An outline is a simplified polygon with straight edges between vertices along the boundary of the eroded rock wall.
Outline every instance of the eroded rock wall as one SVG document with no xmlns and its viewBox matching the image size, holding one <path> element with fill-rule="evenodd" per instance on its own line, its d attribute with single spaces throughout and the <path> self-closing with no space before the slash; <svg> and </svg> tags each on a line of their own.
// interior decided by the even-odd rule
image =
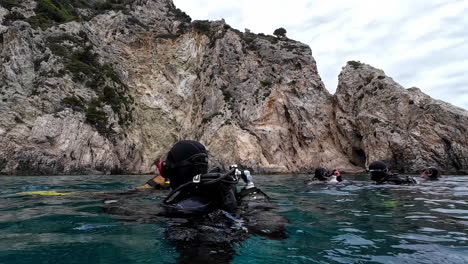
<svg viewBox="0 0 468 264">
<path fill-rule="evenodd" d="M 206 144 L 214 157 L 224 164 L 239 163 L 258 171 L 279 172 L 290 172 L 317 166 L 342 166 L 355 169 L 335 146 L 329 130 L 331 117 L 331 97 L 322 83 L 309 47 L 293 40 L 240 32 L 221 21 L 191 21 L 189 17 L 174 7 L 172 1 L 129 1 L 123 6 L 105 6 L 95 12 L 89 7 L 75 8 L 73 13 L 70 5 L 56 6 L 81 19 L 73 19 L 69 22 L 60 21 L 38 22 L 36 18 L 42 14 L 37 2 L 33 1 L 2 9 L 3 18 L 2 35 L 2 95 L 1 140 L 4 146 L 1 151 L 1 172 L 8 174 L 108 173 L 112 172 L 141 173 L 149 172 L 152 160 L 161 158 L 173 143 L 181 139 L 196 139 Z M 10 19 L 16 13 L 26 14 L 22 19 Z"/>
<path fill-rule="evenodd" d="M 422 168 L 430 166 L 438 167 L 447 172 L 467 171 L 468 165 L 468 111 L 427 96 L 417 88 L 405 89 L 380 70 L 358 62 L 349 62 L 339 76 L 338 88 L 334 96 L 335 102 L 334 107 L 335 119 L 336 139 L 340 146 L 353 162 L 362 166 L 374 160 L 385 160 L 392 169 L 402 172 L 416 172 Z"/>
<path fill-rule="evenodd" d="M 181 139 L 199 140 L 207 146 L 213 158 L 225 165 L 237 163 L 261 172 L 296 172 L 318 167 L 337 167 L 346 171 L 361 171 L 372 159 L 386 159 L 396 168 L 409 171 L 428 165 L 437 165 L 448 170 L 466 170 L 466 111 L 432 99 L 415 89 L 405 90 L 380 71 L 363 64 L 348 65 L 340 76 L 340 84 L 335 96 L 330 95 L 323 85 L 309 47 L 293 40 L 260 34 L 244 33 L 232 28 L 223 21 L 193 21 L 169 0 L 77 1 L 32 0 L 20 2 L 3 1 L 0 10 L 0 52 L 1 56 L 0 81 L 0 174 L 56 174 L 147 173 L 155 169 L 151 164 L 156 159 L 162 159 L 172 144 Z M 418 127 L 415 122 L 433 126 L 429 128 Z"/>
</svg>

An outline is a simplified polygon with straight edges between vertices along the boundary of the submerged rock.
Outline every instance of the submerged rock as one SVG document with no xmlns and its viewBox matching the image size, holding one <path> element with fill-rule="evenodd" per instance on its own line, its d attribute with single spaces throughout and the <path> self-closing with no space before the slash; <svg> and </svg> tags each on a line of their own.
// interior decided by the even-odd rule
<svg viewBox="0 0 468 264">
<path fill-rule="evenodd" d="M 306 45 L 290 39 L 238 31 L 222 21 L 193 21 L 169 0 L 125 0 L 118 4 L 108 1 L 71 1 L 61 4 L 54 0 L 55 9 L 45 13 L 43 3 L 31 0 L 0 6 L 0 52 L 1 56 L 0 83 L 0 174 L 69 174 L 150 173 L 153 160 L 163 158 L 168 148 L 181 138 L 202 141 L 221 164 L 242 164 L 259 172 L 294 172 L 316 167 L 338 167 L 343 171 L 359 171 L 372 159 L 385 159 L 398 168 L 408 171 L 436 165 L 448 171 L 468 170 L 466 159 L 466 111 L 432 99 L 414 89 L 405 90 L 377 70 L 362 64 L 348 65 L 340 77 L 340 84 L 335 96 L 330 95 L 321 81 L 311 49 Z M 422 118 L 422 122 L 436 127 L 431 132 L 413 127 L 415 118 Z M 372 112 L 372 104 L 378 105 L 386 111 Z M 371 90 L 387 91 L 385 97 Z M 422 147 L 423 141 L 433 145 Z"/>
</svg>

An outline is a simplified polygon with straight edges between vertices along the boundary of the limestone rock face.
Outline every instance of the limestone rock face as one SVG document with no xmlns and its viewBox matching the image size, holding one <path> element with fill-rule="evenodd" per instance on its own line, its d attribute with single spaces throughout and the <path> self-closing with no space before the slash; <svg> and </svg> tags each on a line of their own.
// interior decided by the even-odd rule
<svg viewBox="0 0 468 264">
<path fill-rule="evenodd" d="M 47 17 L 39 2 L 29 1 L 0 9 L 3 17 L 2 44 L 0 141 L 4 147 L 0 151 L 0 171 L 5 174 L 118 173 L 150 173 L 152 160 L 162 159 L 172 144 L 181 139 L 199 140 L 206 145 L 215 159 L 225 165 L 238 163 L 257 171 L 276 172 L 290 172 L 317 166 L 343 166 L 349 169 L 356 169 L 339 150 L 330 136 L 330 121 L 332 117 L 331 97 L 322 83 L 309 47 L 296 41 L 261 34 L 241 33 L 223 22 L 193 21 L 168 0 L 129 0 L 125 6 L 56 6 L 70 16 L 61 21 L 55 17 L 50 21 L 37 20 L 38 16 Z"/>
<path fill-rule="evenodd" d="M 399 168 L 412 170 L 424 165 L 436 165 L 451 170 L 467 169 L 466 111 L 433 100 L 416 90 L 403 89 L 380 71 L 361 64 L 355 69 L 348 65 L 341 75 L 340 87 L 334 97 L 323 86 L 310 47 L 293 40 L 261 34 L 244 33 L 232 28 L 223 21 L 193 21 L 169 0 L 124 0 L 119 5 L 112 1 L 28 1 L 4 1 L 0 11 L 0 146 L 0 174 L 71 174 L 148 173 L 154 170 L 153 161 L 164 157 L 168 150 L 176 141 L 184 139 L 199 140 L 207 146 L 213 159 L 224 165 L 241 164 L 258 172 L 296 172 L 318 167 L 337 167 L 345 171 L 360 171 L 371 159 L 387 159 Z M 422 124 L 431 124 L 431 129 L 415 126 L 416 121 Z M 371 73 L 375 75 L 371 80 L 366 79 Z M 375 86 L 380 92 L 372 92 Z"/>
<path fill-rule="evenodd" d="M 334 97 L 335 101 L 334 108 L 337 133 L 335 135 L 340 146 L 356 165 L 363 166 L 374 160 L 384 160 L 392 169 L 402 172 L 415 172 L 425 167 L 434 166 L 441 168 L 446 172 L 466 171 L 468 167 L 468 112 L 462 109 L 441 101 L 433 99 L 423 93 L 417 88 L 406 89 L 402 87 L 382 71 L 365 64 L 350 62 L 343 70 L 339 76 L 338 88 Z"/>
</svg>

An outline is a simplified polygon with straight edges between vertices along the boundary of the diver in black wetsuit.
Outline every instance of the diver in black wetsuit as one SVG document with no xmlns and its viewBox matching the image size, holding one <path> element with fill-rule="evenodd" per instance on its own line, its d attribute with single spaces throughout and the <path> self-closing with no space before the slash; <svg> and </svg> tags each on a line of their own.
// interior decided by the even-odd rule
<svg viewBox="0 0 468 264">
<path fill-rule="evenodd" d="M 437 168 L 431 167 L 424 169 L 421 175 L 421 177 L 429 180 L 438 180 L 440 176 L 440 172 Z"/>
<path fill-rule="evenodd" d="M 369 171 L 371 176 L 371 180 L 375 181 L 378 184 L 393 184 L 397 185 L 406 184 L 416 184 L 417 182 L 413 178 L 408 176 L 404 178 L 399 176 L 395 174 L 390 174 L 387 165 L 381 161 L 375 161 L 369 164 Z"/>
<path fill-rule="evenodd" d="M 314 177 L 310 180 L 305 183 L 309 183 L 308 184 L 315 182 L 313 181 L 326 182 L 328 181 L 333 182 L 339 182 L 343 181 L 342 177 L 338 169 L 334 168 L 331 172 L 326 170 L 325 168 L 317 168 L 314 173 Z"/>
<path fill-rule="evenodd" d="M 144 187 L 148 185 L 156 189 L 165 189 L 170 188 L 172 191 L 163 202 L 163 206 L 166 210 L 168 214 L 199 214 L 208 213 L 217 209 L 221 209 L 232 213 L 237 207 L 239 197 L 236 191 L 236 185 L 242 172 L 234 168 L 225 173 L 215 172 L 208 173 L 208 155 L 206 149 L 201 143 L 194 141 L 178 141 L 167 154 L 167 159 L 157 164 L 160 175 L 148 181 Z"/>
<path fill-rule="evenodd" d="M 316 170 L 315 168 L 314 177 L 312 178 L 313 182 L 314 180 L 321 181 L 327 181 L 329 176 L 329 172 L 324 168 L 317 168 Z"/>
<path fill-rule="evenodd" d="M 130 207 L 123 205 L 109 204 L 107 211 L 113 214 L 129 216 L 140 214 L 158 216 L 167 216 L 168 227 L 165 232 L 165 238 L 175 244 L 177 250 L 180 254 L 179 263 L 228 263 L 236 253 L 232 244 L 247 239 L 250 234 L 258 235 L 272 239 L 282 239 L 286 238 L 285 224 L 286 220 L 276 212 L 276 207 L 269 201 L 269 197 L 254 185 L 251 174 L 248 170 L 241 170 L 235 166 L 231 166 L 227 172 L 217 172 L 213 170 L 208 173 L 208 157 L 206 149 L 201 143 L 194 141 L 180 141 L 174 145 L 167 155 L 167 159 L 157 164 L 160 175 L 150 180 L 144 185 L 136 189 L 172 189 L 162 202 L 162 210 L 160 207 L 148 210 L 148 206 L 141 213 L 135 210 L 134 204 Z M 246 184 L 241 190 L 237 191 L 236 185 L 241 178 Z"/>
</svg>

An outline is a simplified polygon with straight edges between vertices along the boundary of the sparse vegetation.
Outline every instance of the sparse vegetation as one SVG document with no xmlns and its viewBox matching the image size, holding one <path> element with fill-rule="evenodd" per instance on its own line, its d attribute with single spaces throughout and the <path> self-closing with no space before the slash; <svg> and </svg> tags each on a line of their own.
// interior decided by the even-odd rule
<svg viewBox="0 0 468 264">
<path fill-rule="evenodd" d="M 36 15 L 27 19 L 28 22 L 34 27 L 39 27 L 43 29 L 47 28 L 56 23 L 63 23 L 71 21 L 77 19 L 77 15 L 74 8 L 69 4 L 62 1 L 54 0 L 38 0 L 35 10 Z"/>
<path fill-rule="evenodd" d="M 277 29 L 273 32 L 273 36 L 274 35 L 279 38 L 285 38 L 286 36 L 287 30 L 281 27 Z"/>
<path fill-rule="evenodd" d="M 218 39 L 222 39 L 227 31 L 227 29 L 223 27 L 221 31 L 213 30 L 211 30 L 211 22 L 206 20 L 197 20 L 192 22 L 192 27 L 193 29 L 196 33 L 205 35 L 210 39 L 209 46 L 211 48 L 215 47 L 216 42 Z"/>
<path fill-rule="evenodd" d="M 13 11 L 4 16 L 4 18 L 2 24 L 7 26 L 11 24 L 13 22 L 19 20 L 25 20 L 25 18 L 22 14 L 15 11 Z"/>
<path fill-rule="evenodd" d="M 101 0 L 96 3 L 95 8 L 99 10 L 122 10 L 126 8 L 124 7 L 128 4 L 132 3 L 135 0 Z"/>
<path fill-rule="evenodd" d="M 382 122 L 377 118 L 372 118 L 371 121 L 372 124 L 377 124 Z"/>
<path fill-rule="evenodd" d="M 47 40 L 47 46 L 51 51 L 51 52 L 57 56 L 64 57 L 68 57 L 70 54 L 70 48 L 69 46 L 65 44 L 65 42 L 70 41 L 72 45 L 75 44 L 79 44 L 80 40 L 72 35 L 64 34 L 56 37 L 49 37 Z"/>
<path fill-rule="evenodd" d="M 17 0 L 0 0 L 0 5 L 5 8 L 9 10 L 10 10 L 14 7 L 21 7 L 21 6 L 18 2 Z"/>
<path fill-rule="evenodd" d="M 349 61 L 346 63 L 350 65 L 355 69 L 356 69 L 360 68 L 362 64 L 360 62 L 356 61 Z"/>
<path fill-rule="evenodd" d="M 81 99 L 75 96 L 69 96 L 71 97 L 66 97 L 62 100 L 62 104 L 63 104 L 75 110 L 82 110 L 84 109 L 84 105 Z"/>
<path fill-rule="evenodd" d="M 207 20 L 196 20 L 192 22 L 193 29 L 198 33 L 201 34 L 209 35 L 210 31 L 210 22 Z"/>
<path fill-rule="evenodd" d="M 172 13 L 176 19 L 181 21 L 184 22 L 190 23 L 191 21 L 191 17 L 189 16 L 184 12 L 178 8 L 174 10 L 173 9 Z"/>
<path fill-rule="evenodd" d="M 270 87 L 272 84 L 272 82 L 268 80 L 261 80 L 260 83 L 263 87 Z"/>
<path fill-rule="evenodd" d="M 135 17 L 132 16 L 127 19 L 128 24 L 131 25 L 137 25 L 144 29 L 148 30 L 148 26 L 140 21 L 140 20 Z"/>
<path fill-rule="evenodd" d="M 101 133 L 108 133 L 107 125 L 108 121 L 108 119 L 107 115 L 104 111 L 97 109 L 101 107 L 101 101 L 94 99 L 88 106 L 85 111 L 86 117 L 86 121 L 95 126 L 97 130 Z"/>
<path fill-rule="evenodd" d="M 369 74 L 365 79 L 366 83 L 366 85 L 370 83 L 371 83 L 375 76 L 373 74 Z"/>
<path fill-rule="evenodd" d="M 109 105 L 119 118 L 118 123 L 123 126 L 127 125 L 132 120 L 131 109 L 132 98 L 126 92 L 127 87 L 123 84 L 118 75 L 109 64 L 101 64 L 98 59 L 98 54 L 94 53 L 92 46 L 84 32 L 81 32 L 77 35 L 69 35 L 65 34 L 49 38 L 47 41 L 49 47 L 54 55 L 61 57 L 64 68 L 58 71 L 63 75 L 67 73 L 71 74 L 73 81 L 84 85 L 94 90 L 98 96 L 87 104 L 82 99 L 74 97 L 67 97 L 61 102 L 65 105 L 77 111 L 84 111 L 86 115 L 86 121 L 94 126 L 101 133 L 110 134 L 112 131 L 108 124 L 107 115 L 102 109 L 105 105 Z"/>
<path fill-rule="evenodd" d="M 30 23 L 33 27 L 45 29 L 56 24 L 66 23 L 75 20 L 87 20 L 98 14 L 108 10 L 124 10 L 128 4 L 132 3 L 135 0 L 100 0 L 96 1 L 78 0 L 68 0 L 64 1 L 58 0 L 38 0 L 35 10 L 36 15 L 28 18 L 26 21 Z M 78 8 L 85 8 L 89 10 L 89 16 L 80 16 L 76 10 Z M 10 5 L 17 1 L 9 0 L 0 0 L 1 1 L 6 2 Z M 142 23 L 138 25 L 146 26 Z"/>
<path fill-rule="evenodd" d="M 88 86 L 97 86 L 101 75 L 97 68 L 98 64 L 95 58 L 97 56 L 92 53 L 92 46 L 85 46 L 83 50 L 78 50 L 72 53 L 68 60 L 65 64 L 65 69 L 70 72 L 73 76 L 73 81 L 78 82 L 83 81 L 87 79 L 91 79 L 93 81 L 88 83 Z"/>
<path fill-rule="evenodd" d="M 256 36 L 262 39 L 264 39 L 268 41 L 272 44 L 276 44 L 278 43 L 278 39 L 275 37 L 271 35 L 266 35 L 262 33 L 260 33 Z"/>
</svg>

